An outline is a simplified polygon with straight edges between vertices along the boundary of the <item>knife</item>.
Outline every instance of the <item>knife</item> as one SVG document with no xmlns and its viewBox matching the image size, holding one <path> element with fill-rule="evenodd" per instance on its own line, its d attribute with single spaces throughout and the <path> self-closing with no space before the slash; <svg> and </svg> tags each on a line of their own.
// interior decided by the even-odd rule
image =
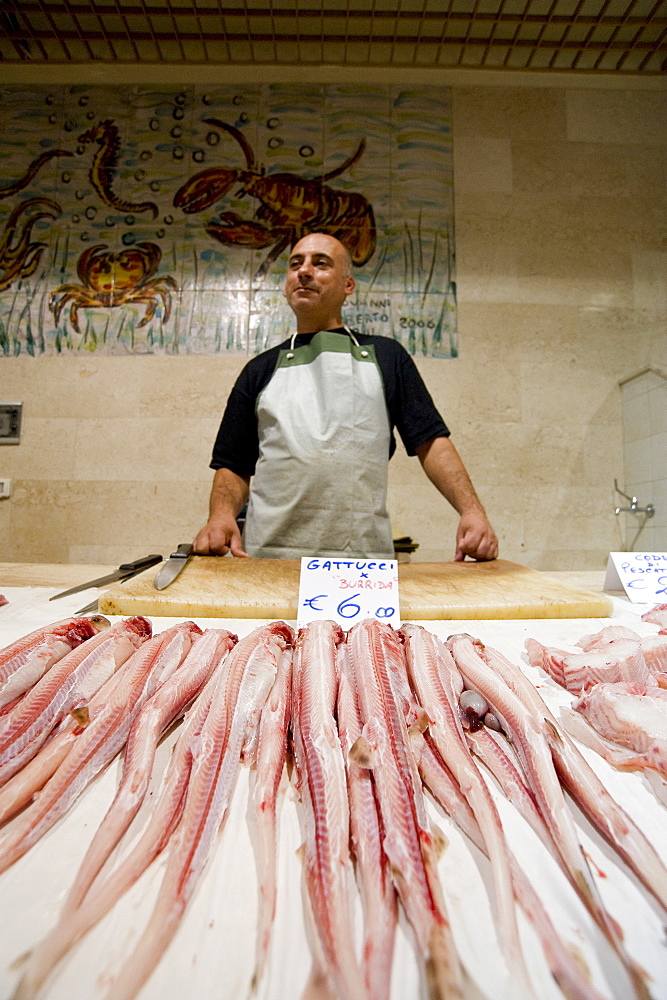
<svg viewBox="0 0 667 1000">
<path fill-rule="evenodd" d="M 145 569 L 162 561 L 163 557 L 158 554 L 152 554 L 134 561 L 122 564 L 113 572 L 104 576 L 83 583 L 52 596 L 50 601 L 82 591 L 89 588 L 101 586 L 119 580 L 123 582 Z"/>
<path fill-rule="evenodd" d="M 178 546 L 176 551 L 171 554 L 165 564 L 157 574 L 154 580 L 154 585 L 157 590 L 162 590 L 172 583 L 181 572 L 193 554 L 193 545 L 189 543 L 183 543 Z"/>
</svg>

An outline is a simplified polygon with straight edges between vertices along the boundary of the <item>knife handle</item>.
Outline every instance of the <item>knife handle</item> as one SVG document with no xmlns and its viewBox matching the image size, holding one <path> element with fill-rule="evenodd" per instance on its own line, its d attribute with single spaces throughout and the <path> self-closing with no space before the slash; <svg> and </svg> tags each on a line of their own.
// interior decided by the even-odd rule
<svg viewBox="0 0 667 1000">
<path fill-rule="evenodd" d="M 171 553 L 169 558 L 188 558 L 192 554 L 193 550 L 193 545 L 190 543 L 181 543 L 175 552 Z"/>
<path fill-rule="evenodd" d="M 162 556 L 158 554 L 152 554 L 132 562 L 122 564 L 119 566 L 119 570 L 126 572 L 136 573 L 143 569 L 150 567 L 163 560 Z"/>
</svg>

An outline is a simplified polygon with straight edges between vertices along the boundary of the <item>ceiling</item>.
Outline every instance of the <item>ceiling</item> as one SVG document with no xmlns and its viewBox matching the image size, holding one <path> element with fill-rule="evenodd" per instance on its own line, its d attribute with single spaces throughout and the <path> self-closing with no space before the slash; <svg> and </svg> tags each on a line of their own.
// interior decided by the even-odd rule
<svg viewBox="0 0 667 1000">
<path fill-rule="evenodd" d="M 93 64 L 116 63 L 214 65 L 337 65 L 361 67 L 450 67 L 596 73 L 648 76 L 667 72 L 667 0 L 332 0 L 237 0 L 233 5 L 211 0 L 0 0 L 0 62 L 7 64 Z"/>
</svg>

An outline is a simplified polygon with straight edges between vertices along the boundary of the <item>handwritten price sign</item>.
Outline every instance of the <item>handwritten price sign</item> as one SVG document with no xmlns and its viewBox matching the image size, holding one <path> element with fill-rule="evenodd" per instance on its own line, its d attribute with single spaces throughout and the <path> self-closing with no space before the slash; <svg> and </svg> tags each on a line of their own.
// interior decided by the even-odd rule
<svg viewBox="0 0 667 1000">
<path fill-rule="evenodd" d="M 397 560 L 390 559 L 378 559 L 310 558 L 306 557 L 301 559 L 300 585 L 297 623 L 299 627 L 315 620 L 335 620 L 346 631 L 357 622 L 369 618 L 376 618 L 395 627 L 400 626 Z"/>
<path fill-rule="evenodd" d="M 605 590 L 624 590 L 632 603 L 667 603 L 667 553 L 631 552 L 611 552 L 609 557 L 604 587 Z"/>
</svg>

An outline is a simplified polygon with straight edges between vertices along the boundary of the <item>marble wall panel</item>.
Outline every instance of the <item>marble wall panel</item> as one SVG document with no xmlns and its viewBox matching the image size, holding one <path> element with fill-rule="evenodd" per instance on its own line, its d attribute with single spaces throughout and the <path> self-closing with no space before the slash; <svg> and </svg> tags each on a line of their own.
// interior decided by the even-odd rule
<svg viewBox="0 0 667 1000">
<path fill-rule="evenodd" d="M 633 144 L 643 147 L 667 146 L 667 106 L 663 92 L 600 90 L 582 90 L 569 90 L 565 95 L 567 139 L 571 142 L 597 142 L 615 145 Z"/>
<path fill-rule="evenodd" d="M 626 191 L 626 173 L 625 164 L 615 148 L 589 142 L 558 142 L 550 135 L 548 140 L 537 141 L 535 137 L 528 140 L 512 142 L 512 162 L 515 191 L 520 192 L 547 194 L 550 199 L 560 196 L 562 202 L 582 197 L 605 195 L 611 197 L 621 197 Z"/>
<path fill-rule="evenodd" d="M 467 191 L 509 194 L 513 191 L 513 165 L 511 141 L 507 138 L 493 138 L 464 135 L 456 138 L 454 168 L 454 181 L 456 194 Z"/>
<path fill-rule="evenodd" d="M 67 480 L 75 476 L 77 424 L 76 418 L 49 416 L 26 419 L 24 414 L 20 444 L 3 446 L 0 452 L 0 466 L 6 470 L 2 477 L 9 476 L 16 479 L 28 478 L 49 481 Z"/>
<path fill-rule="evenodd" d="M 188 357 L 134 356 L 132 362 L 126 357 L 21 357 L 0 359 L 1 398 L 21 399 L 30 392 L 29 410 L 25 417 L 41 419 L 51 416 L 79 419 L 95 418 L 149 417 L 169 411 L 170 415 L 188 417 L 208 415 L 219 418 L 227 396 L 246 358 L 238 353 L 223 357 Z"/>
<path fill-rule="evenodd" d="M 456 129 L 456 136 L 482 136 L 486 138 L 534 139 L 539 140 L 548 134 L 555 140 L 562 142 L 566 139 L 567 120 L 564 93 L 556 88 L 484 88 L 483 97 L 479 87 L 457 87 L 453 94 Z"/>
<path fill-rule="evenodd" d="M 57 483 L 26 479 L 18 483 L 15 490 L 10 542 L 3 550 L 3 561 L 47 562 L 118 563 L 153 552 L 167 555 L 181 541 L 189 541 L 205 520 L 208 490 L 204 484 L 78 481 Z"/>
<path fill-rule="evenodd" d="M 664 315 L 667 310 L 667 252 L 660 252 L 650 249 L 643 251 L 635 249 L 632 254 L 631 264 L 632 270 L 633 302 L 637 308 L 650 309 L 660 312 Z"/>
<path fill-rule="evenodd" d="M 89 419 L 77 421 L 74 477 L 81 481 L 92 474 L 96 479 L 115 481 L 135 480 L 149 482 L 189 482 L 198 477 L 210 455 L 210 442 L 216 430 L 213 422 L 194 418 L 173 417 L 166 405 L 163 412 L 140 420 L 133 416 L 103 420 Z"/>
</svg>

